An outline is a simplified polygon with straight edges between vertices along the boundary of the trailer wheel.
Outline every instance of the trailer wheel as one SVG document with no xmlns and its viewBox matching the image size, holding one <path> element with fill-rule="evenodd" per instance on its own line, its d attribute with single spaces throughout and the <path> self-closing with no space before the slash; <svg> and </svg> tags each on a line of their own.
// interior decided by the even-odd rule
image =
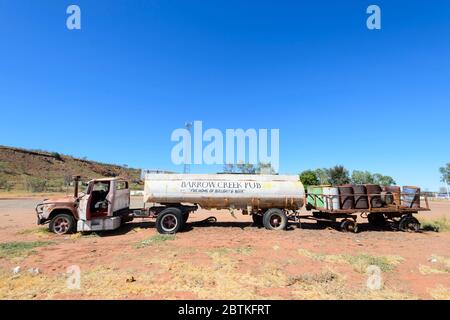
<svg viewBox="0 0 450 320">
<path fill-rule="evenodd" d="M 259 214 L 252 214 L 252 218 L 254 226 L 260 227 L 263 226 L 263 216 Z"/>
<path fill-rule="evenodd" d="M 370 224 L 377 227 L 384 227 L 386 224 L 386 220 L 383 214 L 377 213 L 370 213 L 367 217 Z"/>
<path fill-rule="evenodd" d="M 184 226 L 183 215 L 181 210 L 177 208 L 167 208 L 157 215 L 156 224 L 157 229 L 160 234 L 174 234 L 181 230 Z"/>
<path fill-rule="evenodd" d="M 350 232 L 357 233 L 358 231 L 358 227 L 357 222 L 349 219 L 344 219 L 341 223 L 340 227 L 342 232 Z"/>
<path fill-rule="evenodd" d="M 406 216 L 402 217 L 399 223 L 399 228 L 401 231 L 408 232 L 417 232 L 419 231 L 421 226 L 419 221 L 414 217 L 410 216 Z"/>
<path fill-rule="evenodd" d="M 75 222 L 73 216 L 72 216 L 68 214 L 58 214 L 50 221 L 49 226 L 49 230 L 54 233 L 60 235 L 71 233 L 75 230 Z"/>
<path fill-rule="evenodd" d="M 270 209 L 264 214 L 263 219 L 263 224 L 266 229 L 273 230 L 282 230 L 286 229 L 287 225 L 288 219 L 284 211 L 279 209 Z"/>
</svg>

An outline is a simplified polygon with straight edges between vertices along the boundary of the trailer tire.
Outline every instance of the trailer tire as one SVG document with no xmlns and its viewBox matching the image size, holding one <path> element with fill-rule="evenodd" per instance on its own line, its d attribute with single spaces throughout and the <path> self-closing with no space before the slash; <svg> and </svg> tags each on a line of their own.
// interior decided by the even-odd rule
<svg viewBox="0 0 450 320">
<path fill-rule="evenodd" d="M 266 229 L 271 230 L 285 230 L 287 226 L 288 220 L 288 219 L 284 211 L 280 209 L 270 209 L 264 214 L 263 219 L 263 224 Z"/>
<path fill-rule="evenodd" d="M 158 214 L 156 221 L 156 225 L 157 231 L 161 234 L 174 234 L 183 229 L 184 225 L 184 219 L 183 214 L 181 210 L 177 208 L 167 208 Z"/>
<path fill-rule="evenodd" d="M 342 232 L 350 232 L 357 233 L 358 231 L 358 227 L 357 222 L 349 219 L 344 219 L 341 223 L 340 227 Z"/>
<path fill-rule="evenodd" d="M 72 215 L 66 214 L 56 214 L 52 219 L 49 224 L 49 230 L 53 233 L 60 235 L 62 235 L 72 233 L 75 231 L 75 221 Z"/>
<path fill-rule="evenodd" d="M 410 216 L 405 216 L 403 217 L 402 217 L 399 223 L 399 229 L 404 232 L 417 232 L 419 231 L 421 226 L 419 221 L 414 217 Z"/>
</svg>

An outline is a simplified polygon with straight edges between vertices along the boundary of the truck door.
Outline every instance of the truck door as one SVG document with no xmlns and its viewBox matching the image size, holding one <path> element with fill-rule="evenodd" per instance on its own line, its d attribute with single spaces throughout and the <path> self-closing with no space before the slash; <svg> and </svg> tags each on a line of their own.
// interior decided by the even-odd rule
<svg viewBox="0 0 450 320">
<path fill-rule="evenodd" d="M 127 181 L 119 180 L 114 182 L 114 194 L 111 201 L 112 201 L 112 212 L 115 213 L 129 208 L 130 204 L 130 193 L 128 183 Z"/>
<path fill-rule="evenodd" d="M 89 213 L 90 200 L 93 186 L 93 182 L 90 182 L 87 188 L 86 194 L 81 197 L 79 201 L 78 211 L 79 219 L 82 220 L 87 221 L 85 220 L 90 220 L 90 211 Z"/>
</svg>

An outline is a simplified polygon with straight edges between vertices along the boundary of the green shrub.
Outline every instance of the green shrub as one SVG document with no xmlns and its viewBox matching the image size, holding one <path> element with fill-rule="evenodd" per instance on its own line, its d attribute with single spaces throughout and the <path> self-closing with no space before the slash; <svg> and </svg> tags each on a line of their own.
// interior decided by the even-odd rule
<svg viewBox="0 0 450 320">
<path fill-rule="evenodd" d="M 26 190 L 30 192 L 43 192 L 47 191 L 48 184 L 47 180 L 42 179 L 38 178 L 27 178 L 25 184 Z"/>
</svg>

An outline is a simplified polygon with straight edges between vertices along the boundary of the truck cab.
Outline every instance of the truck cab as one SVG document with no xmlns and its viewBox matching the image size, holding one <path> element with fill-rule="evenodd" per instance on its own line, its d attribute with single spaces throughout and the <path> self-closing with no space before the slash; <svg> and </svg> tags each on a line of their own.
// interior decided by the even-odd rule
<svg viewBox="0 0 450 320">
<path fill-rule="evenodd" d="M 73 196 L 54 199 L 46 199 L 36 207 L 36 211 L 39 224 L 49 223 L 49 230 L 57 234 L 65 234 L 77 231 L 95 231 L 112 230 L 116 229 L 125 222 L 132 220 L 132 216 L 130 213 L 130 197 L 129 182 L 120 178 L 109 178 L 95 179 L 88 182 L 85 192 L 78 193 L 78 185 L 79 177 L 75 177 L 75 190 Z"/>
</svg>

